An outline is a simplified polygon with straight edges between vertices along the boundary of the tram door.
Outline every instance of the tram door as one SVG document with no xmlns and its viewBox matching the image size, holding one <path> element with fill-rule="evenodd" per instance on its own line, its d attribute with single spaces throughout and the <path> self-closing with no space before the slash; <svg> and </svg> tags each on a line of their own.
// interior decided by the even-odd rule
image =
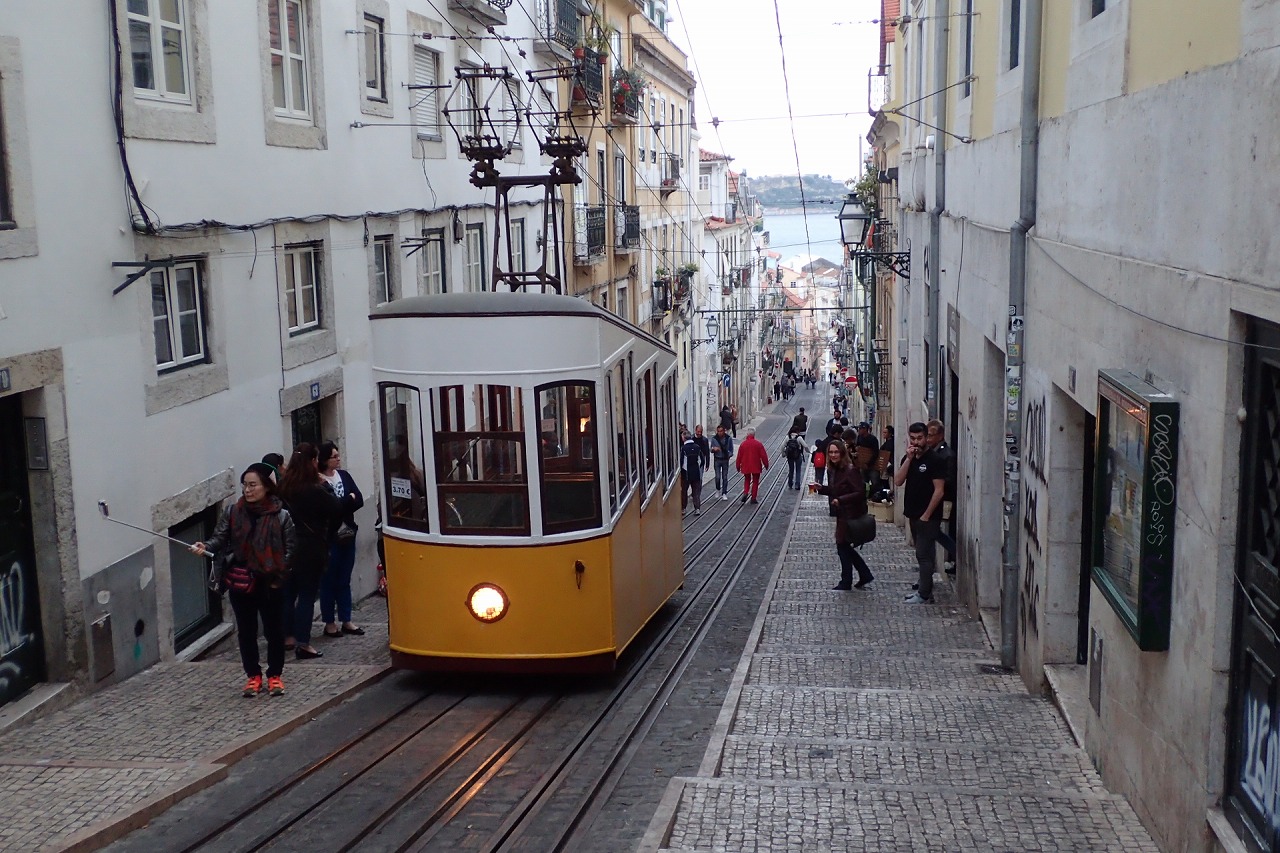
<svg viewBox="0 0 1280 853">
<path fill-rule="evenodd" d="M 1225 806 L 1228 817 L 1238 832 L 1252 840 L 1257 848 L 1274 853 L 1280 850 L 1280 700 L 1280 519 L 1275 508 L 1280 505 L 1280 353 L 1280 326 L 1255 322 L 1247 352 L 1244 403 L 1248 414 L 1243 438 L 1239 522 L 1241 526 L 1235 580 L 1236 588 L 1228 728 L 1228 759 Z"/>
<path fill-rule="evenodd" d="M 42 640 L 40 632 L 40 613 L 21 411 L 18 396 L 0 398 L 0 706 L 16 698 L 44 677 Z"/>
</svg>

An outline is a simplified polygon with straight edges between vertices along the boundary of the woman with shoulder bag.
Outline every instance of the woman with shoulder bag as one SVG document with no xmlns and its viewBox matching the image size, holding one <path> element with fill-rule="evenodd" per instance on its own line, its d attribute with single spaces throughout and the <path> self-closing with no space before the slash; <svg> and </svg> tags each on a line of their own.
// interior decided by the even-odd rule
<svg viewBox="0 0 1280 853">
<path fill-rule="evenodd" d="M 219 585 L 227 590 L 236 621 L 240 655 L 248 679 L 243 691 L 244 697 L 256 697 L 264 685 L 257 641 L 258 620 L 260 615 L 267 646 L 267 688 L 272 696 L 283 694 L 284 636 L 284 589 L 295 552 L 296 538 L 291 517 L 276 494 L 270 466 L 255 462 L 241 475 L 242 497 L 223 510 L 214 533 L 207 542 L 196 542 L 191 547 L 191 552 L 201 555 L 213 550 L 226 565 Z"/>
<path fill-rule="evenodd" d="M 297 531 L 297 556 L 293 564 L 285 609 L 288 626 L 287 648 L 292 644 L 297 659 L 319 658 L 324 654 L 310 644 L 312 619 L 320 583 L 328 564 L 331 538 L 343 513 L 343 503 L 330 492 L 318 468 L 318 452 L 313 444 L 303 442 L 296 447 L 287 465 L 279 487 L 280 495 L 287 505 Z"/>
<path fill-rule="evenodd" d="M 868 515 L 865 486 L 862 474 L 854 465 L 844 441 L 833 438 L 826 447 L 827 483 L 816 488 L 817 492 L 830 498 L 831 514 L 836 518 L 835 535 L 836 548 L 841 564 L 841 580 L 832 588 L 838 590 L 862 589 L 875 579 L 856 547 L 874 539 L 874 517 Z M 857 533 L 849 527 L 865 525 L 868 519 L 872 525 L 870 535 Z M 856 584 L 852 582 L 852 572 L 856 565 L 859 579 Z"/>
<path fill-rule="evenodd" d="M 320 607 L 325 636 L 364 635 L 365 631 L 352 622 L 351 578 L 355 560 L 355 541 L 358 528 L 353 516 L 364 504 L 363 496 L 349 472 L 340 467 L 342 462 L 339 450 L 334 442 L 326 441 L 319 448 L 320 472 L 330 490 L 342 503 L 343 515 L 330 547 L 328 567 L 320 584 Z"/>
</svg>

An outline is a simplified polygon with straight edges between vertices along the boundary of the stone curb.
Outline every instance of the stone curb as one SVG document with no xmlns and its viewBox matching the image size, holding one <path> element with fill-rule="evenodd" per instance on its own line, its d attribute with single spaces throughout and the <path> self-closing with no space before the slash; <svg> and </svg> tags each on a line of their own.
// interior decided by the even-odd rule
<svg viewBox="0 0 1280 853">
<path fill-rule="evenodd" d="M 123 837 L 183 800 L 226 778 L 231 766 L 254 752 L 282 738 L 303 725 L 312 718 L 337 705 L 362 689 L 382 679 L 394 670 L 390 664 L 380 668 L 369 666 L 367 672 L 347 685 L 338 693 L 305 707 L 267 730 L 242 738 L 192 764 L 193 767 L 208 768 L 201 776 L 140 803 L 132 805 L 126 813 L 90 825 L 53 841 L 44 849 L 61 853 L 84 853 L 101 848 Z"/>
<path fill-rule="evenodd" d="M 784 538 L 770 578 L 766 585 L 760 608 L 744 646 L 739 662 L 727 690 L 720 714 L 710 733 L 708 745 L 696 777 L 676 777 L 671 780 L 637 849 L 637 853 L 656 853 L 667 841 L 677 816 L 678 808 L 685 785 L 700 778 L 714 775 L 723 754 L 724 749 L 752 663 L 754 650 L 758 646 L 778 581 L 784 568 L 784 562 L 791 543 L 794 528 L 803 500 L 797 500 L 794 504 Z"/>
</svg>

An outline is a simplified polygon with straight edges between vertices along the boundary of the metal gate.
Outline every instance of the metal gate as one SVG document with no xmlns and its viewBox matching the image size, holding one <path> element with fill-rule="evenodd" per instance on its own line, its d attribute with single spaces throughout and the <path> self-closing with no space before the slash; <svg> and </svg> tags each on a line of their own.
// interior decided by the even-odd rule
<svg viewBox="0 0 1280 853">
<path fill-rule="evenodd" d="M 18 396 L 0 398 L 0 706 L 15 698 L 44 678 L 40 613 L 21 411 Z"/>
<path fill-rule="evenodd" d="M 1280 667 L 1280 436 L 1280 327 L 1255 321 L 1252 326 L 1246 364 L 1244 401 L 1248 415 L 1243 439 L 1240 502 L 1238 516 L 1240 522 L 1229 715 L 1226 811 L 1233 825 L 1253 848 L 1271 853 L 1280 852 L 1280 709 L 1277 705 Z"/>
</svg>

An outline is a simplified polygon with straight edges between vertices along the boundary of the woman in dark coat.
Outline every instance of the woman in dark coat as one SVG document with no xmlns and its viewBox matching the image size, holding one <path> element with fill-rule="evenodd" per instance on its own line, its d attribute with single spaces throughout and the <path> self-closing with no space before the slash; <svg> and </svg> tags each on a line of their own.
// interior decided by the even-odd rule
<svg viewBox="0 0 1280 853">
<path fill-rule="evenodd" d="M 325 636 L 364 635 L 365 631 L 352 622 L 351 578 L 355 561 L 355 532 L 358 528 L 353 514 L 364 506 L 364 498 L 349 472 L 341 468 L 342 460 L 335 442 L 326 441 L 319 448 L 320 472 L 330 490 L 342 503 L 343 513 L 340 523 L 348 526 L 353 533 L 348 537 L 335 536 L 330 548 L 328 569 L 322 579 L 320 589 L 320 606 Z"/>
<path fill-rule="evenodd" d="M 294 527 L 289 514 L 276 494 L 271 467 L 262 463 L 254 463 L 241 475 L 242 497 L 224 508 L 214 532 L 207 542 L 196 542 L 191 547 L 192 552 L 202 555 L 209 551 L 219 554 L 223 566 L 247 567 L 253 579 L 253 588 L 246 592 L 228 590 L 229 599 L 236 619 L 239 649 L 248 680 L 243 691 L 244 697 L 256 697 L 263 688 L 263 678 L 257 640 L 258 622 L 260 616 L 267 645 L 267 688 L 271 695 L 283 695 L 284 635 L 284 590 L 296 548 Z"/>
<path fill-rule="evenodd" d="M 318 658 L 323 655 L 310 644 L 311 626 L 319 586 L 328 564 L 330 542 L 344 512 L 343 504 L 327 487 L 318 469 L 318 452 L 314 445 L 304 442 L 296 447 L 282 477 L 279 490 L 293 520 L 297 537 L 297 553 L 292 569 L 290 587 L 285 604 L 286 618 L 292 618 L 287 627 L 286 649 L 293 641 L 296 659 Z"/>
<path fill-rule="evenodd" d="M 865 561 L 850 541 L 846 521 L 861 517 L 868 512 L 864 479 L 861 472 L 853 466 L 845 441 L 833 438 L 826 447 L 827 484 L 818 486 L 817 492 L 829 497 L 831 510 L 836 519 L 835 532 L 836 549 L 841 563 L 841 580 L 832 588 L 839 590 L 861 589 L 875 579 Z M 857 584 L 852 583 L 852 573 L 855 566 L 858 572 Z"/>
</svg>

